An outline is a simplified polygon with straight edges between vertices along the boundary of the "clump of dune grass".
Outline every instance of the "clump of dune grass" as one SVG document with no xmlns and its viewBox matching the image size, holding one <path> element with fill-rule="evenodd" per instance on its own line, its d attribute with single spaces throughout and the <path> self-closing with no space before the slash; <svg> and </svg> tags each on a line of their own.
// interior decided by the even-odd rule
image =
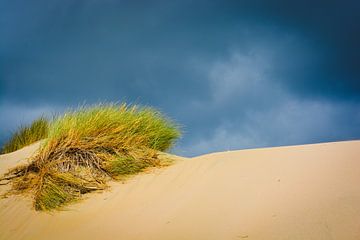
<svg viewBox="0 0 360 240">
<path fill-rule="evenodd" d="M 42 139 L 46 138 L 47 137 L 48 129 L 48 124 L 49 126 L 48 120 L 44 117 L 40 117 L 32 122 L 30 125 L 21 126 L 18 130 L 16 130 L 8 141 L 3 145 L 1 153 L 7 153 L 15 151 Z"/>
<path fill-rule="evenodd" d="M 83 107 L 74 111 L 70 111 L 57 118 L 50 124 L 47 138 L 43 143 L 38 153 L 32 158 L 32 162 L 28 165 L 14 169 L 6 175 L 14 177 L 13 190 L 22 192 L 27 190 L 31 191 L 34 197 L 34 205 L 36 210 L 49 210 L 61 207 L 78 199 L 82 194 L 92 191 L 106 188 L 106 182 L 110 179 L 119 179 L 140 172 L 149 167 L 160 166 L 159 151 L 165 151 L 169 149 L 180 135 L 178 126 L 155 109 L 147 107 L 129 106 L 125 104 L 120 105 L 112 104 L 101 104 L 90 107 Z"/>
</svg>

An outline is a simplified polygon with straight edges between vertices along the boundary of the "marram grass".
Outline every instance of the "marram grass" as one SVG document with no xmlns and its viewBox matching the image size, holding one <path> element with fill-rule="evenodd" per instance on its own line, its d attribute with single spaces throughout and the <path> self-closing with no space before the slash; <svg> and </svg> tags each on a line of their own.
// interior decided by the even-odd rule
<svg viewBox="0 0 360 240">
<path fill-rule="evenodd" d="M 26 125 L 21 127 L 16 131 L 13 134 L 9 140 L 3 145 L 1 153 L 9 153 L 15 151 L 33 143 L 47 137 L 48 130 L 48 126 L 49 124 L 47 119 L 43 117 L 40 117 L 32 122 L 30 125 Z"/>
<path fill-rule="evenodd" d="M 17 192 L 30 191 L 34 197 L 34 205 L 36 210 L 49 210 L 59 208 L 80 198 L 82 194 L 95 190 L 105 189 L 107 180 L 122 178 L 140 172 L 149 167 L 161 166 L 162 162 L 159 158 L 159 151 L 165 151 L 169 149 L 180 135 L 178 126 L 159 112 L 153 108 L 111 104 L 102 104 L 90 107 L 85 107 L 72 111 L 67 112 L 50 123 L 47 138 L 36 155 L 32 157 L 32 161 L 29 165 L 14 169 L 6 175 L 14 177 L 13 191 Z"/>
</svg>

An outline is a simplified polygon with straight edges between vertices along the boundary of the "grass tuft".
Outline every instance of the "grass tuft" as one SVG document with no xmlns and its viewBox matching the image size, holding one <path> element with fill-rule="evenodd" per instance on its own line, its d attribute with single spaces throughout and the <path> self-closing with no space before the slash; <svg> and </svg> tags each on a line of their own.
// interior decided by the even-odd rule
<svg viewBox="0 0 360 240">
<path fill-rule="evenodd" d="M 43 117 L 40 117 L 32 122 L 30 125 L 23 126 L 21 127 L 16 131 L 14 133 L 8 141 L 4 144 L 1 152 L 4 153 L 9 153 L 15 151 L 42 139 L 46 138 L 47 136 L 48 130 L 48 126 L 49 124 L 47 119 Z"/>
<path fill-rule="evenodd" d="M 83 107 L 76 110 L 70 111 L 59 117 L 49 124 L 47 138 L 43 143 L 38 153 L 33 157 L 33 161 L 25 167 L 19 167 L 7 174 L 16 176 L 16 183 L 12 187 L 19 191 L 32 190 L 34 197 L 34 205 L 36 210 L 49 210 L 59 208 L 81 197 L 84 193 L 105 188 L 107 180 L 122 178 L 142 171 L 147 168 L 162 165 L 158 152 L 168 150 L 180 135 L 179 127 L 154 108 L 111 104 L 100 104 L 90 107 Z"/>
<path fill-rule="evenodd" d="M 68 187 L 60 181 L 60 182 L 56 181 L 49 176 L 47 176 L 42 184 L 40 189 L 35 197 L 35 205 L 34 205 L 36 210 L 50 210 L 58 207 L 62 205 L 67 202 L 69 202 L 75 199 L 76 195 L 76 191 L 75 191 Z"/>
<path fill-rule="evenodd" d="M 131 156 L 123 156 L 119 155 L 114 157 L 114 159 L 107 161 L 105 168 L 112 176 L 124 176 L 134 174 L 143 170 L 144 168 L 152 166 L 152 164 L 136 159 Z"/>
</svg>

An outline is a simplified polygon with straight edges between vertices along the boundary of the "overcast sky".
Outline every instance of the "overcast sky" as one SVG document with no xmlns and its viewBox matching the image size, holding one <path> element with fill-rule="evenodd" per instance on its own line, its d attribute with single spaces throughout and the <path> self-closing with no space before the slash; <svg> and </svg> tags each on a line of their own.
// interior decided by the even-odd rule
<svg viewBox="0 0 360 240">
<path fill-rule="evenodd" d="M 184 134 L 174 150 L 177 154 L 191 156 L 217 151 L 248 148 L 360 139 L 360 1 L 291 1 L 287 0 L 211 1 L 182 1 L 50 0 L 1 0 L 0 8 L 0 142 L 4 141 L 17 126 L 27 123 L 42 114 L 52 114 L 83 103 L 91 104 L 101 101 L 123 101 L 156 107 L 183 126 Z"/>
</svg>

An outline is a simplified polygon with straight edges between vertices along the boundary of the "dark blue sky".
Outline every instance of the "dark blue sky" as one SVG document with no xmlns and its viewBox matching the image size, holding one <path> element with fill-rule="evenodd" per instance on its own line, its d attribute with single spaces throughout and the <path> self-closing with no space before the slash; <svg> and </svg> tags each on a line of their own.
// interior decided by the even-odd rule
<svg viewBox="0 0 360 240">
<path fill-rule="evenodd" d="M 227 1 L 182 1 L 48 0 L 2 0 L 0 4 L 0 124 L 1 142 L 20 124 L 25 124 L 41 114 L 51 114 L 85 102 L 90 104 L 101 101 L 126 101 L 139 104 L 155 106 L 183 125 L 184 135 L 174 150 L 177 154 L 191 156 L 214 151 L 356 139 L 360 139 L 360 1 L 354 1 Z"/>
</svg>

